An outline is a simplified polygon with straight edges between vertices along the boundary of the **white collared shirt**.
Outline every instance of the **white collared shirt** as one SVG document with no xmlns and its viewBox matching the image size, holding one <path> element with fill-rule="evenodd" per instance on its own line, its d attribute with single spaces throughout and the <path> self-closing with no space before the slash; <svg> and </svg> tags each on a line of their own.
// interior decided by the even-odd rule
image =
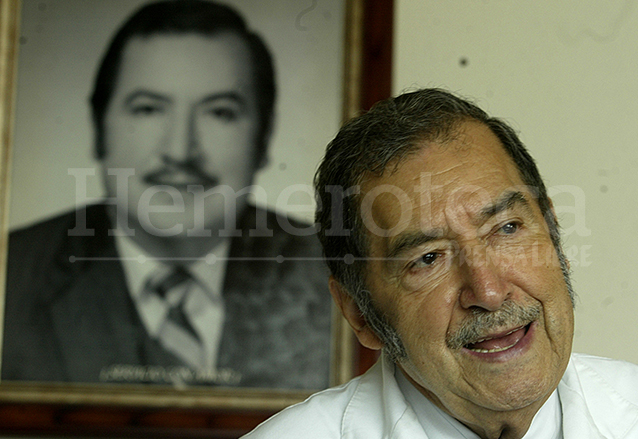
<svg viewBox="0 0 638 439">
<path fill-rule="evenodd" d="M 222 293 L 225 272 L 230 246 L 230 239 L 225 239 L 207 255 L 187 265 L 188 270 L 194 280 L 206 294 L 195 296 L 185 303 L 184 311 L 200 336 L 205 352 L 205 369 L 215 369 L 220 345 L 224 319 L 224 307 Z M 169 303 L 153 294 L 147 294 L 145 287 L 147 280 L 156 273 L 166 269 L 168 264 L 149 255 L 131 239 L 122 233 L 117 233 L 115 237 L 118 251 L 125 274 L 127 285 L 138 314 L 151 338 L 157 338 L 170 308 Z"/>
<path fill-rule="evenodd" d="M 400 388 L 395 375 L 395 365 L 383 354 L 381 359 L 367 372 L 344 385 L 318 392 L 303 402 L 284 409 L 242 438 L 259 439 L 297 439 L 301 437 L 305 439 L 430 439 L 449 438 L 436 432 L 426 432 L 417 414 Z M 554 395 L 546 403 L 541 410 L 542 414 L 535 417 L 525 439 L 562 437 L 566 439 L 638 439 L 638 366 L 630 363 L 573 353 L 571 359 Z M 543 434 L 546 427 L 550 434 Z M 560 412 L 556 415 L 557 405 Z"/>
<path fill-rule="evenodd" d="M 397 383 L 407 402 L 413 409 L 427 436 L 434 438 L 439 437 L 449 439 L 480 439 L 480 437 L 460 422 L 442 410 L 428 399 L 411 383 L 407 379 L 400 369 L 395 367 L 395 376 Z M 541 438 L 546 439 L 562 439 L 562 411 L 558 393 L 555 389 L 550 397 L 536 414 L 528 430 L 523 439 Z"/>
</svg>

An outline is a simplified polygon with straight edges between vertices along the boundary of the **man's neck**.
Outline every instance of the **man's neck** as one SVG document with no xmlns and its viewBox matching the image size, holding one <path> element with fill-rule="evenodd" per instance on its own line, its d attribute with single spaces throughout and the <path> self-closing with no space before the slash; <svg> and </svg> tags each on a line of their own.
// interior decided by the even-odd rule
<svg viewBox="0 0 638 439">
<path fill-rule="evenodd" d="M 151 256 L 158 258 L 183 258 L 187 260 L 201 258 L 208 254 L 223 241 L 228 238 L 221 237 L 218 231 L 214 230 L 210 230 L 210 236 L 189 236 L 182 234 L 174 236 L 159 236 L 148 233 L 133 217 L 120 218 L 119 224 L 126 224 L 127 228 L 117 227 L 118 220 L 115 209 L 109 209 L 108 212 L 114 227 L 121 231 L 134 230 L 133 234 L 128 237 L 138 246 Z"/>
<path fill-rule="evenodd" d="M 470 414 L 471 420 L 466 421 L 459 420 L 465 425 L 483 439 L 519 439 L 523 438 L 529 429 L 532 421 L 535 415 L 543 404 L 537 405 L 529 406 L 524 409 L 520 409 L 514 412 L 502 413 L 495 413 L 490 411 L 489 416 L 486 413 L 486 417 L 481 419 L 480 414 L 474 413 Z M 451 412 L 450 415 L 454 416 Z"/>
<path fill-rule="evenodd" d="M 468 403 L 467 401 L 448 404 L 444 404 L 439 397 L 421 386 L 412 379 L 410 375 L 404 372 L 402 368 L 398 366 L 404 376 L 416 389 L 441 410 L 460 422 L 483 439 L 522 439 L 527 432 L 536 414 L 551 395 L 551 392 L 544 397 L 520 409 L 507 411 L 493 410 Z"/>
<path fill-rule="evenodd" d="M 212 251 L 213 249 L 224 240 L 214 234 L 210 237 L 189 237 L 185 236 L 171 237 L 160 237 L 150 236 L 143 232 L 136 231 L 135 236 L 130 237 L 134 242 L 148 253 L 158 258 L 178 258 L 193 259 L 202 258 Z"/>
</svg>

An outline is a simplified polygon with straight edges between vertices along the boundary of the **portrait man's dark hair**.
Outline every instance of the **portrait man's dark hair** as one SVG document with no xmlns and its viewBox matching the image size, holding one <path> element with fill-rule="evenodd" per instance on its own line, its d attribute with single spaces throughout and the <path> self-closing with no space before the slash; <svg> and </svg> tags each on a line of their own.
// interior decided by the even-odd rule
<svg viewBox="0 0 638 439">
<path fill-rule="evenodd" d="M 498 138 L 506 152 L 512 159 L 523 181 L 536 196 L 538 204 L 548 226 L 551 238 L 558 255 L 570 292 L 571 288 L 566 260 L 560 247 L 560 235 L 545 185 L 535 162 L 513 129 L 500 119 L 492 117 L 472 103 L 442 89 L 424 89 L 378 103 L 368 112 L 346 123 L 332 142 L 328 145 L 324 160 L 317 171 L 314 181 L 318 202 L 316 221 L 320 227 L 319 238 L 322 243 L 327 263 L 332 273 L 354 299 L 370 326 L 384 339 L 387 349 L 391 355 L 400 356 L 401 344 L 384 318 L 374 307 L 365 283 L 365 259 L 368 254 L 366 236 L 359 209 L 360 199 L 356 190 L 366 176 L 380 177 L 386 172 L 393 172 L 406 158 L 422 149 L 425 142 L 444 143 L 454 137 L 463 123 L 474 120 L 486 125 Z"/>
<path fill-rule="evenodd" d="M 92 95 L 90 99 L 93 121 L 96 131 L 96 156 L 101 159 L 106 153 L 103 141 L 104 127 L 104 117 L 116 85 L 123 54 L 127 44 L 134 38 L 146 38 L 156 35 L 196 34 L 208 37 L 212 37 L 224 32 L 229 32 L 239 35 L 247 44 L 251 53 L 255 87 L 257 94 L 260 126 L 257 137 L 257 148 L 255 156 L 255 163 L 260 163 L 266 153 L 268 136 L 273 115 L 276 92 L 274 67 L 271 53 L 262 39 L 248 28 L 242 17 L 230 7 L 204 0 L 168 0 L 143 6 L 120 28 L 113 38 L 101 62 L 96 76 Z"/>
</svg>

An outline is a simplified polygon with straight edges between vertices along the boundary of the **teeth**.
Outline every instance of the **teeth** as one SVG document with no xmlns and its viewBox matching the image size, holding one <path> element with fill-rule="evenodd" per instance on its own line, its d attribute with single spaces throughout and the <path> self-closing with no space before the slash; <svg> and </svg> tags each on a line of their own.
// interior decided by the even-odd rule
<svg viewBox="0 0 638 439">
<path fill-rule="evenodd" d="M 516 345 L 518 343 L 513 343 L 512 345 L 505 347 L 492 349 L 488 350 L 487 349 L 467 348 L 475 352 L 482 353 L 494 353 L 504 351 Z"/>
<path fill-rule="evenodd" d="M 497 348 L 489 350 L 488 349 L 472 348 L 468 347 L 473 344 L 477 344 L 487 340 L 493 339 L 495 337 L 489 337 L 487 338 L 481 339 L 470 344 L 471 345 L 466 345 L 466 348 L 475 352 L 482 353 L 492 353 L 501 352 L 510 348 L 517 344 L 517 342 L 509 346 L 501 348 Z M 500 337 L 504 337 L 513 333 L 521 329 L 523 327 L 519 327 L 514 329 L 507 333 Z"/>
<path fill-rule="evenodd" d="M 493 339 L 495 337 L 488 337 L 476 341 L 470 344 L 477 344 L 487 340 Z M 501 336 L 502 337 L 504 337 L 513 333 L 517 331 L 523 327 L 519 327 L 519 328 L 514 329 L 507 333 Z M 480 349 L 476 351 L 482 351 Z"/>
</svg>

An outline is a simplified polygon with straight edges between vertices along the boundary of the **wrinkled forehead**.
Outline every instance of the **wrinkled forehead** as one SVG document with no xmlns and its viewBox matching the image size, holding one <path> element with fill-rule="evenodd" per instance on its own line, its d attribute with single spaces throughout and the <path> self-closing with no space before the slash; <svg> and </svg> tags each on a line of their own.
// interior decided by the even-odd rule
<svg viewBox="0 0 638 439">
<path fill-rule="evenodd" d="M 531 199 L 533 191 L 524 185 L 517 168 L 497 137 L 485 125 L 475 122 L 465 122 L 456 134 L 444 142 L 426 141 L 412 154 L 387 168 L 383 175 L 367 175 L 362 179 L 359 200 L 361 218 L 368 231 L 374 229 L 375 233 L 392 233 L 398 229 L 411 226 L 428 226 L 427 222 L 437 221 L 449 214 L 464 212 L 469 215 L 477 213 L 509 192 L 520 192 Z"/>
</svg>

